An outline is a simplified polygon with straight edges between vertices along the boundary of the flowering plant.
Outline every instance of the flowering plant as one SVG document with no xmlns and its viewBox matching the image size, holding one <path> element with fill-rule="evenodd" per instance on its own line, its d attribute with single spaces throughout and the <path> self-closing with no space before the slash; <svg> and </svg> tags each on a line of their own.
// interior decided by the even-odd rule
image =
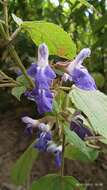
<svg viewBox="0 0 107 190">
<path fill-rule="evenodd" d="M 107 96 L 100 92 L 97 88 L 94 80 L 86 68 L 83 64 L 84 59 L 85 59 L 91 55 L 91 50 L 87 48 L 82 49 L 79 54 L 76 55 L 76 50 L 75 45 L 68 34 L 55 24 L 49 23 L 42 21 L 28 22 L 24 22 L 13 14 L 13 20 L 20 26 L 11 38 L 9 35 L 9 31 L 4 29 L 3 24 L 0 24 L 0 32 L 2 36 L 7 42 L 9 45 L 9 52 L 11 56 L 16 62 L 20 70 L 19 74 L 17 77 L 16 81 L 0 71 L 0 86 L 12 87 L 12 93 L 19 101 L 22 95 L 30 101 L 33 101 L 40 117 L 37 120 L 35 107 L 35 119 L 28 116 L 20 118 L 25 125 L 25 131 L 26 135 L 30 135 L 35 134 L 35 139 L 25 152 L 16 163 L 12 170 L 12 180 L 18 185 L 24 185 L 28 178 L 31 168 L 39 153 L 40 152 L 45 152 L 52 155 L 55 162 L 55 167 L 59 170 L 58 174 L 53 174 L 45 176 L 31 184 L 30 190 L 39 189 L 37 190 L 48 189 L 53 190 L 54 188 L 66 190 L 76 189 L 84 190 L 85 186 L 81 184 L 72 176 L 64 176 L 64 160 L 65 158 L 90 162 L 96 159 L 101 148 L 98 144 L 98 142 L 107 143 L 107 127 L 106 123 L 107 117 Z M 36 62 L 31 63 L 30 67 L 26 69 L 18 56 L 12 43 L 14 37 L 21 31 L 27 32 L 33 41 L 38 47 L 38 57 Z M 67 60 L 63 61 L 53 62 L 49 60 L 49 54 L 58 56 Z M 53 35 L 53 31 L 55 31 L 55 35 Z M 52 182 L 52 186 L 48 187 Z"/>
</svg>

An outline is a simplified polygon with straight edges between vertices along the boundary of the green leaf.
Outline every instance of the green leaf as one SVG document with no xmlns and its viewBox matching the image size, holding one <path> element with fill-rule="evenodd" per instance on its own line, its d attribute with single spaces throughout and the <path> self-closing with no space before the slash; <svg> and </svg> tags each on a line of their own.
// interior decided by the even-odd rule
<svg viewBox="0 0 107 190">
<path fill-rule="evenodd" d="M 28 81 L 23 74 L 20 76 L 18 76 L 16 80 L 18 80 L 16 81 L 20 83 L 20 86 L 25 86 L 27 88 L 31 87 L 30 86 L 28 82 Z"/>
<path fill-rule="evenodd" d="M 70 96 L 72 101 L 78 109 L 82 111 L 88 118 L 89 122 L 90 122 L 92 127 L 97 134 L 101 135 L 106 138 L 107 138 L 107 96 L 98 90 L 90 91 L 85 91 L 78 88 L 74 86 L 73 90 L 70 92 L 69 96 Z"/>
<path fill-rule="evenodd" d="M 14 87 L 11 92 L 13 96 L 15 96 L 20 102 L 21 95 L 26 91 L 26 87 L 24 86 L 20 86 L 18 87 Z"/>
<path fill-rule="evenodd" d="M 30 174 L 30 172 L 34 163 L 34 162 L 38 155 L 38 153 L 32 146 L 31 144 L 28 148 L 19 159 L 18 159 L 11 172 L 11 178 L 13 182 L 14 183 L 19 186 L 20 185 L 25 184 L 25 181 L 26 183 L 28 177 Z"/>
<path fill-rule="evenodd" d="M 74 190 L 78 189 L 81 190 L 85 190 L 85 189 L 82 184 L 79 183 L 74 177 L 70 176 L 66 176 L 62 177 L 54 174 L 49 174 L 51 175 L 47 175 L 41 178 L 37 181 L 33 182 L 32 186 L 31 186 L 30 190 Z"/>
<path fill-rule="evenodd" d="M 57 55 L 64 58 L 70 59 L 74 57 L 76 53 L 76 47 L 71 38 L 69 34 L 62 29 L 62 28 L 55 24 L 43 21 L 32 21 L 27 22 L 23 22 L 21 25 L 21 26 L 23 30 L 28 32 L 31 38 L 36 45 L 40 45 L 42 43 L 46 43 L 49 49 L 49 53 L 52 55 Z"/>
<path fill-rule="evenodd" d="M 82 161 L 85 162 L 91 162 L 95 160 L 98 156 L 98 152 L 99 153 L 97 150 L 90 148 L 87 147 L 88 153 L 90 156 L 89 158 L 86 154 L 85 154 L 79 150 L 79 149 L 74 146 L 68 145 L 65 150 L 65 152 L 64 156 L 69 159 Z"/>
<path fill-rule="evenodd" d="M 23 20 L 15 15 L 16 14 L 12 14 L 12 17 L 15 22 L 20 26 L 23 22 Z"/>
<path fill-rule="evenodd" d="M 12 95 L 14 96 L 20 101 L 21 96 L 26 90 L 26 89 L 30 87 L 28 81 L 25 77 L 26 76 L 22 75 L 18 77 L 17 78 L 16 80 L 19 84 L 19 86 L 13 88 L 12 91 Z"/>
<path fill-rule="evenodd" d="M 84 141 L 80 139 L 80 137 L 74 132 L 70 130 L 67 124 L 62 125 L 64 126 L 64 131 L 66 138 L 66 139 L 70 144 L 76 148 L 81 152 L 84 154 L 90 159 L 90 155 L 89 154 L 88 149 Z"/>
</svg>

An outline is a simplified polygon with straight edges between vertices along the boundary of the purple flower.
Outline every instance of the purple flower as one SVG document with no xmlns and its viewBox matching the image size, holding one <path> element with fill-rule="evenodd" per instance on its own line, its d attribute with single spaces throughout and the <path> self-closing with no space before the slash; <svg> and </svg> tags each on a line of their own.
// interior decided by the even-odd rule
<svg viewBox="0 0 107 190">
<path fill-rule="evenodd" d="M 33 132 L 33 128 L 34 128 L 38 127 L 39 123 L 39 121 L 37 120 L 35 120 L 27 116 L 20 118 L 22 119 L 22 123 L 23 122 L 26 124 L 25 133 L 30 134 L 34 133 Z"/>
<path fill-rule="evenodd" d="M 47 112 L 51 112 L 52 108 L 53 98 L 53 96 L 50 90 L 40 89 L 35 89 L 35 100 L 37 104 L 37 106 L 38 112 L 42 114 L 43 113 Z"/>
<path fill-rule="evenodd" d="M 53 142 L 51 141 L 49 142 L 48 143 L 47 152 L 51 152 L 54 153 L 55 159 L 55 163 L 57 167 L 60 167 L 61 166 L 62 158 L 62 145 L 58 146 Z"/>
<path fill-rule="evenodd" d="M 59 151 L 58 150 L 55 154 L 55 162 L 57 167 L 60 167 L 61 165 L 62 160 L 61 156 L 61 152 Z"/>
<path fill-rule="evenodd" d="M 27 97 L 29 99 L 36 102 L 37 106 L 37 109 L 40 114 L 42 114 L 46 112 L 51 112 L 52 108 L 53 99 L 53 95 L 49 89 L 45 90 L 47 89 L 38 88 L 34 88 L 31 92 L 27 91 L 26 92 L 25 94 Z"/>
<path fill-rule="evenodd" d="M 95 90 L 96 89 L 96 85 L 94 80 L 90 74 L 88 73 L 87 69 L 84 69 L 86 68 L 82 66 L 79 68 L 75 68 L 71 75 L 72 75 L 72 80 L 77 87 L 84 90 Z"/>
<path fill-rule="evenodd" d="M 28 124 L 24 131 L 26 134 L 31 135 L 32 135 L 33 131 L 32 125 Z"/>
<path fill-rule="evenodd" d="M 83 61 L 85 58 L 90 56 L 91 52 L 89 48 L 85 48 L 83 49 L 82 49 L 75 59 L 67 65 L 66 70 L 67 73 L 64 74 L 63 79 L 64 81 L 65 79 L 65 81 L 69 79 L 71 81 L 73 81 L 76 86 L 81 89 L 86 90 L 95 90 L 97 88 L 94 80 L 90 74 L 89 73 L 87 69 L 82 65 Z"/>
<path fill-rule="evenodd" d="M 86 137 L 92 136 L 93 135 L 89 129 L 84 126 L 83 120 L 79 118 L 75 118 L 75 119 L 71 121 L 70 128 L 73 132 L 74 131 L 83 141 Z"/>
<path fill-rule="evenodd" d="M 52 140 L 52 137 L 51 132 L 41 132 L 39 135 L 38 140 L 37 138 L 35 145 L 34 143 L 34 147 L 38 149 L 40 151 L 46 151 L 48 145 L 48 141 Z"/>
<path fill-rule="evenodd" d="M 31 92 L 28 91 L 24 94 L 29 98 L 27 99 L 33 100 L 37 103 L 38 111 L 41 114 L 45 112 L 49 112 L 52 111 L 53 95 L 51 92 L 50 88 L 53 80 L 55 79 L 56 75 L 54 71 L 53 71 L 48 63 L 48 57 L 49 55 L 47 46 L 45 44 L 41 44 L 38 49 L 38 59 L 37 64 L 33 63 L 27 71 L 29 75 L 30 75 L 35 82 L 36 86 Z"/>
<path fill-rule="evenodd" d="M 33 128 L 37 127 L 39 131 L 38 133 L 38 137 L 35 142 L 33 146 L 35 148 L 39 150 L 40 151 L 44 152 L 53 153 L 55 157 L 55 162 L 57 167 L 60 167 L 61 165 L 62 160 L 61 155 L 62 149 L 62 145 L 58 146 L 52 141 L 52 134 L 50 129 L 50 125 L 43 123 L 38 120 L 33 119 L 27 116 L 23 117 L 22 116 L 22 121 L 27 125 L 26 129 L 25 129 L 28 134 L 31 133 L 29 134 L 33 133 Z"/>
</svg>

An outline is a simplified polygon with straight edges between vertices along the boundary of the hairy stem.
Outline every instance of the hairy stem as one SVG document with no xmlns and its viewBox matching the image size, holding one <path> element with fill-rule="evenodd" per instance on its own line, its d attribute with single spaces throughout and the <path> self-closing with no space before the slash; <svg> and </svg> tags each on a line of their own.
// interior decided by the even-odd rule
<svg viewBox="0 0 107 190">
<path fill-rule="evenodd" d="M 8 0 L 4 0 L 3 3 L 4 13 L 4 17 L 6 29 L 6 32 L 9 38 L 9 31 L 8 18 Z"/>
<path fill-rule="evenodd" d="M 9 51 L 11 56 L 17 64 L 20 69 L 28 81 L 31 87 L 34 88 L 35 86 L 32 80 L 27 74 L 26 70 L 21 61 L 18 55 L 17 56 L 17 52 L 16 52 L 14 47 L 11 45 L 10 44 Z"/>
</svg>

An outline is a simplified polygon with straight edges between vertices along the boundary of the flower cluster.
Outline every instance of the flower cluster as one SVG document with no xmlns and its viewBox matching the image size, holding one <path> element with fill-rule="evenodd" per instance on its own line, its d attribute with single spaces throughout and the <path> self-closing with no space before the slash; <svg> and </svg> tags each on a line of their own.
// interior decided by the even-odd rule
<svg viewBox="0 0 107 190">
<path fill-rule="evenodd" d="M 76 86 L 81 89 L 86 90 L 95 90 L 97 88 L 94 80 L 90 74 L 89 73 L 87 69 L 82 65 L 83 61 L 85 58 L 90 56 L 91 52 L 89 48 L 85 48 L 80 51 L 80 52 L 72 62 L 68 62 L 67 64 L 62 64 L 65 68 L 66 73 L 64 73 L 63 78 L 64 81 L 67 81 L 69 79 L 71 81 L 73 81 Z M 59 61 L 57 64 L 57 65 L 62 66 L 62 65 Z"/>
<path fill-rule="evenodd" d="M 28 75 L 32 78 L 35 83 L 35 88 L 30 91 L 26 91 L 25 94 L 29 99 L 35 101 L 37 105 L 38 112 L 41 114 L 47 112 L 52 112 L 53 95 L 50 89 L 54 79 L 55 79 L 56 75 L 55 73 L 49 65 L 48 62 L 48 57 L 49 55 L 47 46 L 45 44 L 41 44 L 38 49 L 38 59 L 37 64 L 33 63 L 31 65 L 27 71 Z M 32 134 L 35 127 L 36 128 L 37 128 L 39 132 L 38 133 L 37 138 L 33 146 L 40 151 L 45 152 L 50 152 L 54 154 L 55 158 L 55 162 L 58 167 L 62 166 L 61 165 L 62 157 L 61 159 L 62 153 L 62 145 L 58 145 L 53 141 L 53 137 L 52 132 L 50 126 L 48 122 L 44 123 L 42 119 L 40 120 L 35 120 L 27 116 L 22 118 L 22 121 L 27 125 L 25 130 L 28 134 Z M 87 57 L 89 57 L 91 52 L 89 48 L 84 48 L 76 57 L 72 62 L 68 62 L 67 65 L 63 64 L 66 73 L 65 72 L 62 79 L 66 81 L 68 78 L 71 82 L 72 80 L 76 86 L 81 89 L 88 90 L 94 90 L 96 89 L 96 85 L 93 79 L 86 68 L 82 66 L 83 60 Z M 70 124 L 70 129 L 74 131 L 82 140 L 85 140 L 85 138 L 93 135 L 91 131 L 87 128 L 84 125 L 83 120 L 75 114 Z M 58 62 L 57 65 L 61 66 L 62 64 L 61 62 Z"/>
<path fill-rule="evenodd" d="M 36 86 L 32 91 L 26 91 L 25 94 L 28 98 L 28 99 L 33 100 L 36 102 L 38 111 L 41 115 L 43 113 L 52 111 L 53 94 L 52 93 L 50 89 L 51 85 L 52 85 L 52 81 L 55 79 L 56 75 L 54 71 L 52 69 L 48 63 L 48 55 L 49 57 L 48 49 L 46 45 L 47 44 L 41 44 L 38 49 L 38 60 L 36 65 L 35 63 L 31 64 L 31 65 L 27 71 L 28 75 L 31 76 L 35 83 L 35 87 Z"/>
<path fill-rule="evenodd" d="M 59 146 L 55 143 L 54 142 L 52 139 L 52 134 L 50 128 L 51 127 L 47 124 L 41 123 L 37 120 L 35 120 L 29 117 L 26 116 L 22 118 L 22 120 L 27 126 L 25 131 L 29 132 L 30 134 L 32 133 L 34 128 L 38 128 L 39 130 L 38 138 L 36 140 L 34 144 L 34 148 L 38 149 L 40 151 L 45 152 L 49 152 L 54 154 L 55 158 L 55 162 L 57 167 L 60 167 L 61 165 L 61 157 L 62 147 L 60 144 Z"/>
</svg>

